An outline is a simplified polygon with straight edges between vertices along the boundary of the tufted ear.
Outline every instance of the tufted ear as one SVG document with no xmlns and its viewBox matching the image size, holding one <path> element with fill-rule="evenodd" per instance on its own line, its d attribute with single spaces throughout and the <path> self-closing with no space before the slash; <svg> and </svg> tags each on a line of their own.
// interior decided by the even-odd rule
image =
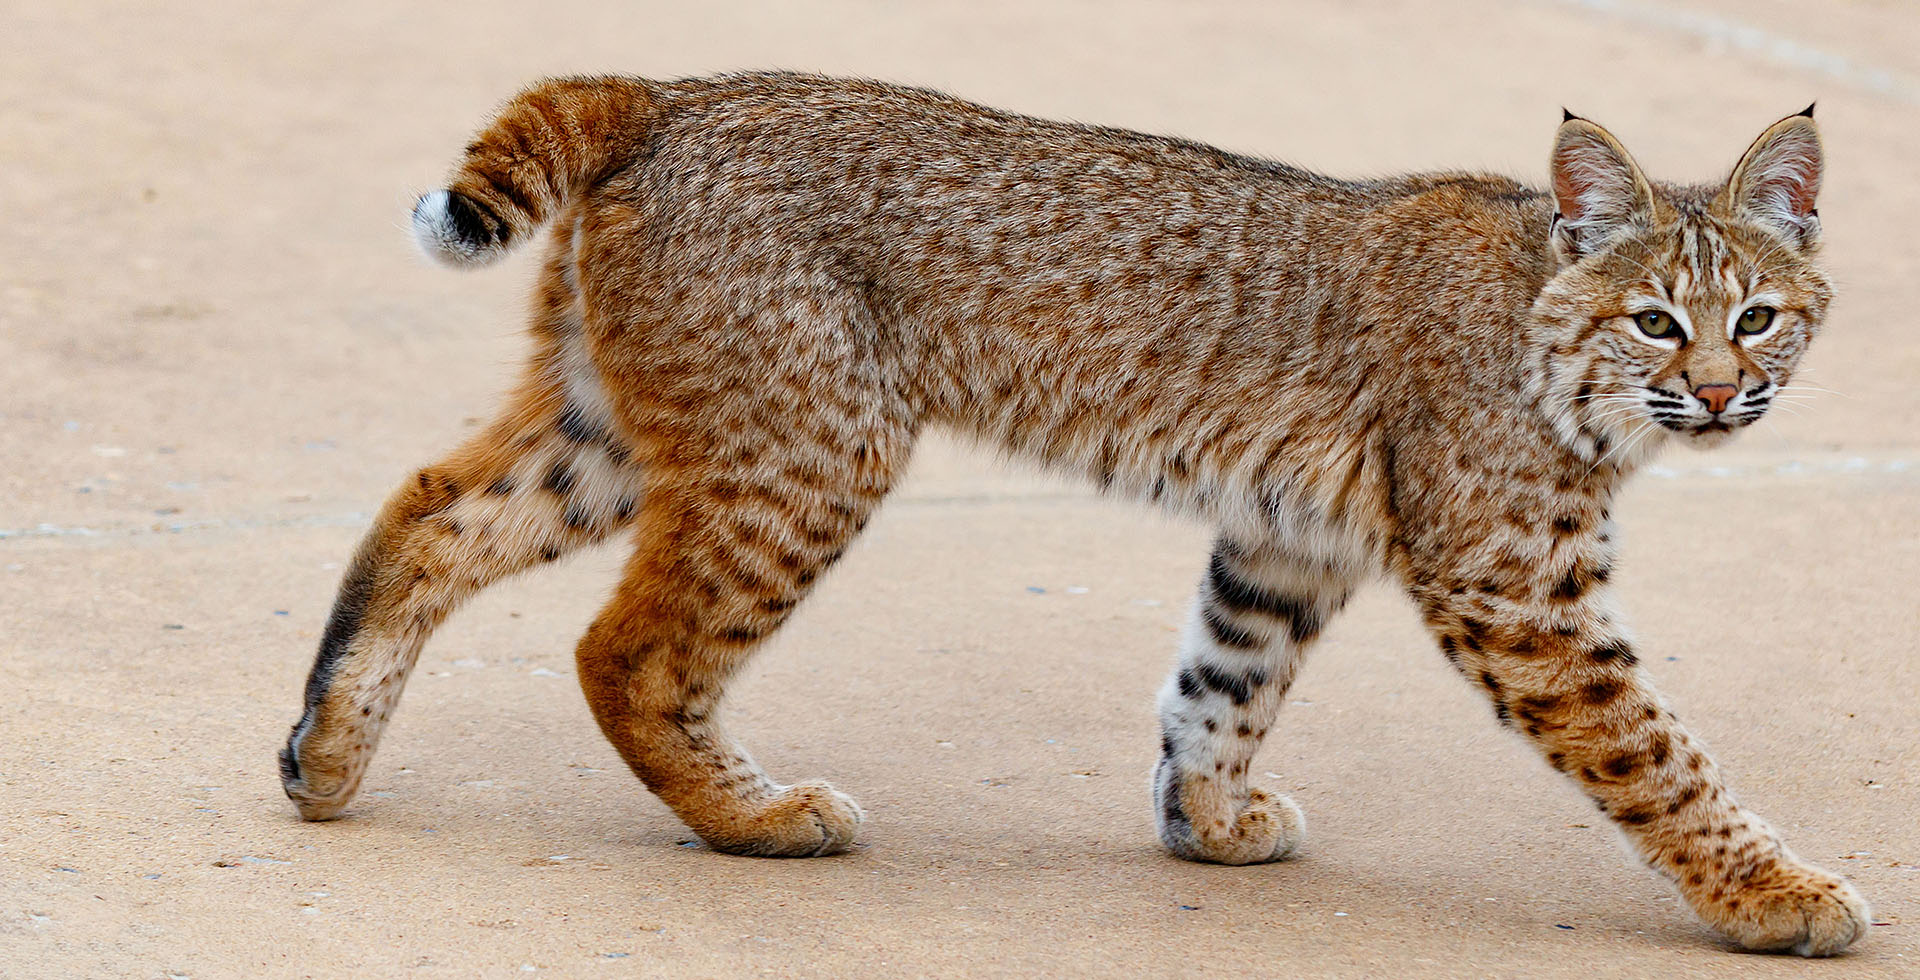
<svg viewBox="0 0 1920 980">
<path fill-rule="evenodd" d="M 1563 265 L 1597 252 L 1610 237 L 1627 226 L 1653 216 L 1653 188 L 1620 142 L 1599 125 L 1566 112 L 1557 135 L 1549 166 L 1557 212 L 1552 231 L 1553 248 Z"/>
<path fill-rule="evenodd" d="M 1786 118 L 1769 127 L 1746 152 L 1714 203 L 1717 210 L 1775 227 L 1804 247 L 1818 243 L 1819 223 L 1816 198 L 1822 182 L 1824 160 L 1820 137 L 1809 107 L 1801 113 Z"/>
</svg>

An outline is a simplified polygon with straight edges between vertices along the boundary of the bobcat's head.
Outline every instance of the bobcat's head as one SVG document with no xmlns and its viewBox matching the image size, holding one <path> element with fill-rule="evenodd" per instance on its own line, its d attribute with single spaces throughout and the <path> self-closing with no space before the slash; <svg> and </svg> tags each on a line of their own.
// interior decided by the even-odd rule
<svg viewBox="0 0 1920 980">
<path fill-rule="evenodd" d="M 1694 446 L 1713 446 L 1761 417 L 1790 376 L 1825 315 L 1833 287 L 1818 262 L 1820 224 L 1815 202 L 1824 169 L 1820 140 L 1810 109 L 1774 124 L 1755 141 L 1723 185 L 1686 187 L 1651 183 L 1615 137 L 1592 122 L 1567 114 L 1550 160 L 1556 209 L 1550 244 L 1560 267 L 1533 304 L 1538 353 L 1535 393 L 1565 441 L 1591 458 L 1631 462 L 1673 435 Z"/>
</svg>

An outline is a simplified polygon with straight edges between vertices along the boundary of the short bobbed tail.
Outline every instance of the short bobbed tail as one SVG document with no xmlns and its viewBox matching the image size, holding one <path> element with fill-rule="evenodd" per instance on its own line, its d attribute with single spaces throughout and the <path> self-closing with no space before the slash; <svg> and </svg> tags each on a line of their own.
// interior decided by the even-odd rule
<svg viewBox="0 0 1920 980">
<path fill-rule="evenodd" d="M 445 187 L 423 194 L 411 212 L 415 241 L 426 254 L 449 266 L 464 268 L 487 265 L 530 236 L 587 189 L 635 158 L 643 148 L 658 112 L 657 90 L 646 80 L 620 76 L 559 78 L 539 83 L 511 99 L 472 143 Z"/>
</svg>

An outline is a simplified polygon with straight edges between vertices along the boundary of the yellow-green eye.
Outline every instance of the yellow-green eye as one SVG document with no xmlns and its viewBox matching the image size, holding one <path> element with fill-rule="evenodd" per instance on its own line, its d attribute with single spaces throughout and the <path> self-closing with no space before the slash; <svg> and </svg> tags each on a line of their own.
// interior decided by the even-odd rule
<svg viewBox="0 0 1920 980">
<path fill-rule="evenodd" d="M 1742 335 L 1755 335 L 1765 332 L 1770 326 L 1776 314 L 1774 308 L 1763 306 L 1756 306 L 1744 310 L 1736 322 L 1736 333 Z"/>
<path fill-rule="evenodd" d="M 1657 339 L 1680 339 L 1684 336 L 1675 318 L 1670 314 L 1661 310 L 1646 310 L 1634 316 L 1635 323 L 1642 332 L 1649 337 Z"/>
</svg>

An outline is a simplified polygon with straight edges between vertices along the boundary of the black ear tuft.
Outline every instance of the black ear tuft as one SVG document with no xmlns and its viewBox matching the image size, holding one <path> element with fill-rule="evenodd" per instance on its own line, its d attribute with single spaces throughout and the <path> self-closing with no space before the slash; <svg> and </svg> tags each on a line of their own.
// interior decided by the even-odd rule
<svg viewBox="0 0 1920 980">
<path fill-rule="evenodd" d="M 1563 106 L 1563 123 L 1581 118 L 1572 113 L 1570 110 Z"/>
<path fill-rule="evenodd" d="M 1811 118 L 1814 118 L 1814 111 L 1816 103 L 1810 103 L 1808 107 L 1795 115 Z"/>
</svg>

